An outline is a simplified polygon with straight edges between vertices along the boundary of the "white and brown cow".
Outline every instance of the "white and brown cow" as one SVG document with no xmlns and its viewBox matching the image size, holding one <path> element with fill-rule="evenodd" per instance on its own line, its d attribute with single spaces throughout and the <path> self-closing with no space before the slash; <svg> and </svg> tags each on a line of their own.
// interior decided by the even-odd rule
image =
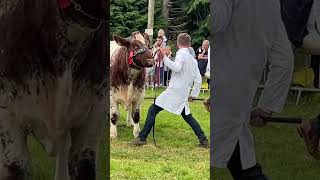
<svg viewBox="0 0 320 180">
<path fill-rule="evenodd" d="M 134 137 L 137 137 L 140 131 L 139 125 L 140 115 L 140 107 L 145 95 L 145 67 L 152 67 L 154 64 L 154 60 L 151 52 L 149 48 L 147 47 L 143 37 L 140 33 L 133 33 L 133 37 L 132 35 L 131 38 L 123 38 L 119 36 L 115 35 L 113 36 L 115 41 L 120 47 L 116 49 L 112 56 L 111 60 L 110 71 L 110 104 L 111 102 L 110 111 L 111 111 L 110 136 L 111 139 L 115 139 L 117 137 L 117 133 L 116 124 L 119 118 L 119 105 L 122 104 L 127 112 L 127 126 L 133 126 L 133 133 Z"/>
<path fill-rule="evenodd" d="M 31 175 L 30 160 L 27 143 L 27 136 L 32 134 L 49 154 L 56 157 L 55 180 L 96 180 L 96 161 L 97 151 L 104 124 L 107 118 L 108 94 L 108 76 L 106 72 L 109 68 L 106 51 L 106 27 L 107 21 L 103 19 L 108 15 L 106 2 L 102 0 L 71 0 L 12 0 L 8 1 L 0 1 L 0 148 L 0 180 L 18 180 L 33 179 Z"/>
</svg>

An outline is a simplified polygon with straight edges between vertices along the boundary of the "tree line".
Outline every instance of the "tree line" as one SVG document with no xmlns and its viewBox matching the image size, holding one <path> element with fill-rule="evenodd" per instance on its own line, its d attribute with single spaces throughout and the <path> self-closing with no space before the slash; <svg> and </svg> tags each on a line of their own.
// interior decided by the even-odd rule
<svg viewBox="0 0 320 180">
<path fill-rule="evenodd" d="M 155 0 L 154 32 L 154 40 L 156 37 L 159 29 L 164 29 L 168 38 L 168 42 L 175 48 L 175 37 L 181 32 L 186 32 L 190 34 L 192 38 L 193 47 L 196 48 L 200 46 L 203 40 L 209 37 L 209 18 L 210 11 L 209 4 L 209 0 Z M 112 34 L 117 34 L 126 37 L 130 35 L 134 31 L 144 32 L 147 27 L 148 0 L 111 0 L 110 15 L 111 20 L 110 23 L 110 28 L 111 32 L 110 36 L 112 39 Z"/>
</svg>

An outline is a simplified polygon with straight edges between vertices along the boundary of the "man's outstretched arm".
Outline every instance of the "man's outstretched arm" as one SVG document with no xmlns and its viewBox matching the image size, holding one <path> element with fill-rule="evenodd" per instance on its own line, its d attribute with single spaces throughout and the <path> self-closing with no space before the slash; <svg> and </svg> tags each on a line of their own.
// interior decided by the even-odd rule
<svg viewBox="0 0 320 180">
<path fill-rule="evenodd" d="M 273 43 L 273 46 L 269 54 L 268 60 L 270 64 L 269 67 L 270 71 L 263 91 L 258 105 L 259 108 L 273 112 L 281 112 L 285 104 L 288 92 L 290 87 L 294 65 L 294 58 L 292 50 L 290 43 L 286 38 L 285 33 L 283 33 L 284 37 Z"/>
</svg>

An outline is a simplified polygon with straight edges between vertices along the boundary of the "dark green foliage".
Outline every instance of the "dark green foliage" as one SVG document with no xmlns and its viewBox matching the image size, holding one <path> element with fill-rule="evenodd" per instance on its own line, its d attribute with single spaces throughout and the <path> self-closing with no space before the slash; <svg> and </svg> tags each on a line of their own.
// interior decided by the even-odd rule
<svg viewBox="0 0 320 180">
<path fill-rule="evenodd" d="M 110 25 L 111 29 L 111 33 L 110 37 L 112 37 L 112 34 L 117 34 L 126 37 L 130 35 L 134 31 L 138 31 L 143 32 L 147 28 L 148 0 L 111 0 L 111 11 L 110 13 L 111 17 L 111 21 Z M 171 0 L 171 2 L 175 2 L 181 6 L 181 13 L 176 13 L 187 16 L 187 25 L 185 26 L 186 30 L 191 36 L 194 49 L 197 49 L 201 44 L 203 40 L 209 37 L 209 0 Z M 163 18 L 162 11 L 162 7 L 163 1 L 156 0 L 155 3 L 154 30 L 154 38 L 156 38 L 158 30 L 161 28 L 166 30 L 170 24 L 169 24 L 168 20 Z M 169 37 L 169 44 L 175 49 L 175 41 L 176 35 L 174 35 Z M 166 32 L 166 34 L 170 34 L 170 32 Z"/>
<path fill-rule="evenodd" d="M 147 27 L 148 4 L 148 0 L 138 0 L 140 1 L 132 0 L 111 0 L 110 14 L 111 20 L 110 26 L 111 30 L 110 38 L 113 34 L 117 34 L 126 37 L 130 35 L 134 31 L 138 31 L 143 32 Z M 162 15 L 162 1 L 156 1 L 155 5 L 155 9 L 154 28 L 155 36 L 157 33 L 158 29 L 166 27 L 166 21 Z"/>
<path fill-rule="evenodd" d="M 200 46 L 201 46 L 203 40 L 209 38 L 210 31 L 209 30 L 209 15 L 210 13 L 209 0 L 187 0 L 189 1 L 185 1 L 184 8 L 187 14 L 187 15 L 191 20 L 188 25 L 189 29 L 188 30 L 192 38 L 192 42 L 195 50 Z"/>
</svg>

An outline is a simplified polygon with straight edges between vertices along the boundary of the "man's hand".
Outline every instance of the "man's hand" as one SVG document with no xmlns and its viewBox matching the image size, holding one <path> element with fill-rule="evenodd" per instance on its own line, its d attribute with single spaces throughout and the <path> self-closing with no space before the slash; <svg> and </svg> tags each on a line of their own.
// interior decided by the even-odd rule
<svg viewBox="0 0 320 180">
<path fill-rule="evenodd" d="M 192 100 L 196 98 L 192 96 L 189 96 L 188 99 L 189 103 L 190 102 L 194 101 Z"/>
<path fill-rule="evenodd" d="M 250 125 L 256 127 L 261 127 L 265 125 L 266 123 L 265 119 L 269 117 L 271 117 L 272 113 L 273 112 L 268 112 L 263 110 L 259 108 L 256 109 L 251 112 L 250 121 Z"/>
<path fill-rule="evenodd" d="M 205 57 L 205 52 L 207 51 L 203 51 L 202 53 L 198 55 L 198 59 L 201 60 L 208 60 L 208 57 Z"/>
<path fill-rule="evenodd" d="M 163 60 L 164 56 L 165 58 L 165 53 L 162 48 L 159 48 L 157 51 L 158 60 Z"/>
</svg>

